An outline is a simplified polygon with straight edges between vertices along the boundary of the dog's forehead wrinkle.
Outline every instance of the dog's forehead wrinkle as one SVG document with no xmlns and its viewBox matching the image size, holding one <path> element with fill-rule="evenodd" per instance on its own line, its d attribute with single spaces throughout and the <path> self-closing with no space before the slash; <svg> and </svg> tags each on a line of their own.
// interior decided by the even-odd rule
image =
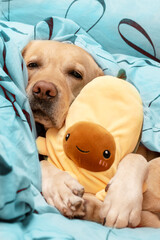
<svg viewBox="0 0 160 240">
<path fill-rule="evenodd" d="M 38 41 L 36 44 L 36 42 L 31 46 L 32 50 L 33 48 L 32 53 L 33 51 L 37 53 L 37 48 L 38 50 L 39 55 L 41 55 L 41 52 L 46 56 L 53 59 L 57 58 L 57 56 L 64 59 L 64 55 L 65 57 L 67 54 L 67 58 L 71 57 L 71 59 L 75 58 L 75 60 L 80 60 L 80 59 L 82 60 L 87 57 L 92 58 L 90 54 L 83 49 L 77 46 L 71 44 L 58 42 L 54 41 L 48 41 L 50 42 L 45 41 L 44 40 L 42 45 L 42 41 Z M 78 59 L 77 58 L 78 56 Z"/>
<path fill-rule="evenodd" d="M 66 74 L 72 71 L 76 71 L 79 72 L 83 77 L 85 73 L 85 69 L 84 65 L 86 65 L 78 60 L 71 58 L 72 59 L 68 58 L 70 59 L 65 59 L 63 63 L 62 63 L 60 67 L 62 73 L 63 71 L 65 75 Z"/>
<path fill-rule="evenodd" d="M 36 61 L 38 58 L 38 56 L 36 55 L 31 55 L 29 58 L 30 61 Z"/>
</svg>

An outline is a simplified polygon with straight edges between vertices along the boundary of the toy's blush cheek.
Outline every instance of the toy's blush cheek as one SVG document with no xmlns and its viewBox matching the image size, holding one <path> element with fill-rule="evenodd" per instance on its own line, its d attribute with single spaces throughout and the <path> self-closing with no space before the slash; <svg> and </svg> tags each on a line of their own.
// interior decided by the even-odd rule
<svg viewBox="0 0 160 240">
<path fill-rule="evenodd" d="M 68 130 L 65 135 L 63 142 L 64 152 L 65 150 L 66 155 L 78 166 L 82 168 L 86 169 L 90 171 L 97 172 L 108 170 L 114 162 L 115 156 L 116 147 L 114 139 L 112 135 L 102 127 L 100 125 L 92 123 L 84 122 L 79 122 L 74 125 L 70 128 Z"/>
<path fill-rule="evenodd" d="M 113 163 L 115 158 L 115 145 L 114 140 L 110 137 L 112 136 L 108 136 L 104 139 L 101 138 L 100 144 L 96 146 L 96 151 L 93 151 L 93 148 L 92 150 L 89 154 L 85 156 L 85 160 L 82 155 L 81 157 L 81 167 L 82 167 L 90 171 L 96 172 L 105 171 L 109 169 Z M 106 151 L 110 154 L 109 155 L 105 157 L 103 153 L 105 152 Z M 107 149 L 105 150 L 105 149 L 107 145 Z M 108 141 L 109 139 L 109 143 Z"/>
<path fill-rule="evenodd" d="M 101 166 L 103 166 L 103 167 L 108 169 L 108 165 L 109 165 L 107 161 L 100 159 L 99 163 L 97 163 Z"/>
</svg>

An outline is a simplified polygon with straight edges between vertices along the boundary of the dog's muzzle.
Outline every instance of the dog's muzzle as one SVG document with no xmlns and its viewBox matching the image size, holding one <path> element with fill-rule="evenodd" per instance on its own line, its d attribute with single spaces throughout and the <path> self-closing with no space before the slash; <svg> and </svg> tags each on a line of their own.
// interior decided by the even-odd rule
<svg viewBox="0 0 160 240">
<path fill-rule="evenodd" d="M 34 97 L 40 100 L 50 100 L 56 97 L 58 93 L 56 86 L 52 83 L 51 82 L 47 82 L 42 80 L 35 83 L 35 84 L 32 89 L 32 93 Z"/>
</svg>

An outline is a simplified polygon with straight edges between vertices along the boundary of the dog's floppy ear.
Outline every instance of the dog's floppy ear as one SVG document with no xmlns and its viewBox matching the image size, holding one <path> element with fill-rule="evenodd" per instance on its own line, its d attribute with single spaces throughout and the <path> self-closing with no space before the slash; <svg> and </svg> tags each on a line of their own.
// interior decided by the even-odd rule
<svg viewBox="0 0 160 240">
<path fill-rule="evenodd" d="M 100 76 L 104 76 L 104 74 L 103 70 L 99 67 L 97 71 L 97 77 Z"/>
<path fill-rule="evenodd" d="M 95 61 L 94 64 L 92 66 L 92 71 L 91 71 L 88 73 L 90 77 L 90 81 L 89 82 L 95 78 L 102 76 L 104 76 L 104 72 L 102 70 L 97 64 Z"/>
<path fill-rule="evenodd" d="M 93 72 L 90 74 L 93 74 L 93 77 L 92 75 L 93 79 L 97 77 L 104 76 L 104 73 L 102 69 L 98 66 L 96 62 L 95 61 L 96 65 L 93 69 Z"/>
</svg>

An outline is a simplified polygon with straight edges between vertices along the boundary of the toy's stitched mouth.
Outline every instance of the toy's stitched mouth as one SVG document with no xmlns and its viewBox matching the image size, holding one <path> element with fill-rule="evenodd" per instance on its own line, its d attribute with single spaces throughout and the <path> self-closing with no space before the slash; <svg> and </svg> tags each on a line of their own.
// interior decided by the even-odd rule
<svg viewBox="0 0 160 240">
<path fill-rule="evenodd" d="M 85 151 L 81 149 L 77 146 L 76 147 L 80 152 L 87 153 L 91 151 Z"/>
</svg>

